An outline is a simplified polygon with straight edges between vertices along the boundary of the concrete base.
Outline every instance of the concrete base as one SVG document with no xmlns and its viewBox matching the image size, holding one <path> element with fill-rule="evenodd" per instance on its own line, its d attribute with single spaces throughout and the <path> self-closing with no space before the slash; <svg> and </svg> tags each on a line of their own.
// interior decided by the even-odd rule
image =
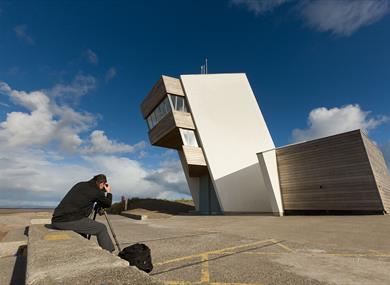
<svg viewBox="0 0 390 285">
<path fill-rule="evenodd" d="M 122 211 L 120 215 L 133 219 L 138 220 L 144 220 L 148 219 L 148 215 L 144 215 L 132 213 L 127 211 Z"/>
<path fill-rule="evenodd" d="M 235 216 L 233 215 L 241 216 L 239 215 L 246 216 L 284 216 L 284 212 L 223 212 L 223 215 L 230 216 Z"/>
<path fill-rule="evenodd" d="M 26 284 L 43 284 L 47 285 L 54 284 L 138 284 L 142 285 L 153 284 L 163 284 L 134 267 L 129 266 L 127 261 L 123 260 L 107 251 L 103 250 L 95 243 L 86 239 L 71 231 L 64 231 L 50 230 L 44 225 L 30 225 L 29 234 L 27 264 L 27 273 Z"/>
<path fill-rule="evenodd" d="M 132 219 L 139 220 L 154 219 L 158 219 L 169 218 L 173 216 L 171 214 L 163 213 L 156 211 L 152 211 L 144 209 L 133 209 L 131 210 L 123 211 L 122 210 L 121 215 Z"/>
</svg>

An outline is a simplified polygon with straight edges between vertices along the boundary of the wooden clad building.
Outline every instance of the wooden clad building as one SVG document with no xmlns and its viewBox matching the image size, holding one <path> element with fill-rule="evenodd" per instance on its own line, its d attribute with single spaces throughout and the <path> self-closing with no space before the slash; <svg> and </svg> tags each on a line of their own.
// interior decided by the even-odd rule
<svg viewBox="0 0 390 285">
<path fill-rule="evenodd" d="M 362 211 L 390 212 L 390 177 L 382 153 L 374 143 L 360 130 L 356 130 L 332 136 L 287 146 L 276 149 L 276 153 L 283 207 L 285 212 L 294 211 Z"/>
</svg>

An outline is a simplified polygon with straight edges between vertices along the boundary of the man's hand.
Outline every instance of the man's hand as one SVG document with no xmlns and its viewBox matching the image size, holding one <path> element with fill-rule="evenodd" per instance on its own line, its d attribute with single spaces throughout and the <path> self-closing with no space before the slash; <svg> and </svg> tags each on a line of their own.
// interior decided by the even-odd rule
<svg viewBox="0 0 390 285">
<path fill-rule="evenodd" d="M 104 183 L 104 187 L 107 193 L 111 193 L 111 189 L 110 185 L 106 183 L 105 185 Z"/>
</svg>

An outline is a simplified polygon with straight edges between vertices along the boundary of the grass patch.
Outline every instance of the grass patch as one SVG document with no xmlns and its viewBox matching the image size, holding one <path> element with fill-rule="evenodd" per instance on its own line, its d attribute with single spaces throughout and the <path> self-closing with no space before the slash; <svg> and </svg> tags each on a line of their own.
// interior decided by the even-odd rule
<svg viewBox="0 0 390 285">
<path fill-rule="evenodd" d="M 188 213 L 195 210 L 195 208 L 192 199 L 180 199 L 172 201 L 172 200 L 157 199 L 151 198 L 142 198 L 134 197 L 128 200 L 128 210 L 137 209 L 143 209 L 151 211 L 169 214 L 175 215 L 180 214 Z M 122 203 L 118 202 L 112 205 L 107 211 L 108 213 L 115 214 L 120 214 L 124 210 Z"/>
</svg>

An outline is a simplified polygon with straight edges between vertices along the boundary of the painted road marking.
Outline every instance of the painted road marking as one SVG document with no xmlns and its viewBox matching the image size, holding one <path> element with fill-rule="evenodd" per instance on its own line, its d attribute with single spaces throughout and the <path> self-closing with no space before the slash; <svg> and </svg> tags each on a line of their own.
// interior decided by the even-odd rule
<svg viewBox="0 0 390 285">
<path fill-rule="evenodd" d="M 199 258 L 201 259 L 200 264 L 201 262 L 201 280 L 197 282 L 180 280 L 174 280 L 164 281 L 165 284 L 170 285 L 181 285 L 198 284 L 221 285 L 264 285 L 261 283 L 242 283 L 210 282 L 209 263 L 209 255 L 215 255 L 234 254 L 238 252 L 233 251 L 239 249 L 266 243 L 268 242 L 272 242 L 272 244 L 275 244 L 275 240 L 268 239 L 266 240 L 258 241 L 250 243 L 237 246 L 229 247 L 221 249 L 209 251 L 193 255 L 186 256 L 169 260 L 162 262 L 156 264 L 156 266 L 161 265 L 177 262 L 190 259 Z"/>
<path fill-rule="evenodd" d="M 270 241 L 272 242 L 276 245 L 284 249 L 289 252 L 293 252 L 293 250 L 287 246 L 283 244 L 282 243 L 277 241 L 273 239 Z"/>
<path fill-rule="evenodd" d="M 203 254 L 201 257 L 201 266 L 202 264 L 201 271 L 201 282 L 205 282 L 206 283 L 210 282 L 209 271 L 208 254 Z"/>
<path fill-rule="evenodd" d="M 272 242 L 272 239 L 266 239 L 268 240 L 264 240 L 246 244 L 242 245 L 224 248 L 223 249 L 213 250 L 197 254 L 181 257 L 165 261 L 158 263 L 155 264 L 158 266 L 181 261 L 191 259 L 197 258 L 201 257 L 206 254 L 225 254 L 225 251 L 232 251 L 236 249 L 239 249 L 252 246 L 257 245 L 268 242 Z"/>
<path fill-rule="evenodd" d="M 268 255 L 275 255 L 296 253 L 295 251 L 280 241 L 273 239 L 264 240 L 221 249 L 208 251 L 201 253 L 177 258 L 158 263 L 155 265 L 162 265 L 191 259 L 200 258 L 201 261 L 196 263 L 201 265 L 201 272 L 200 281 L 170 280 L 163 282 L 167 285 L 206 285 L 204 284 L 213 285 L 264 285 L 261 283 L 242 283 L 220 282 L 210 282 L 209 255 L 228 255 L 239 254 Z M 369 257 L 371 256 L 382 257 L 390 257 L 390 254 L 380 252 L 376 250 L 369 250 L 371 253 L 346 253 L 348 252 L 340 253 L 335 252 L 311 253 L 302 253 L 306 255 L 333 256 Z M 282 248 L 285 252 L 255 252 L 251 251 L 237 252 L 235 250 L 266 243 L 271 242 L 272 244 Z"/>
</svg>

